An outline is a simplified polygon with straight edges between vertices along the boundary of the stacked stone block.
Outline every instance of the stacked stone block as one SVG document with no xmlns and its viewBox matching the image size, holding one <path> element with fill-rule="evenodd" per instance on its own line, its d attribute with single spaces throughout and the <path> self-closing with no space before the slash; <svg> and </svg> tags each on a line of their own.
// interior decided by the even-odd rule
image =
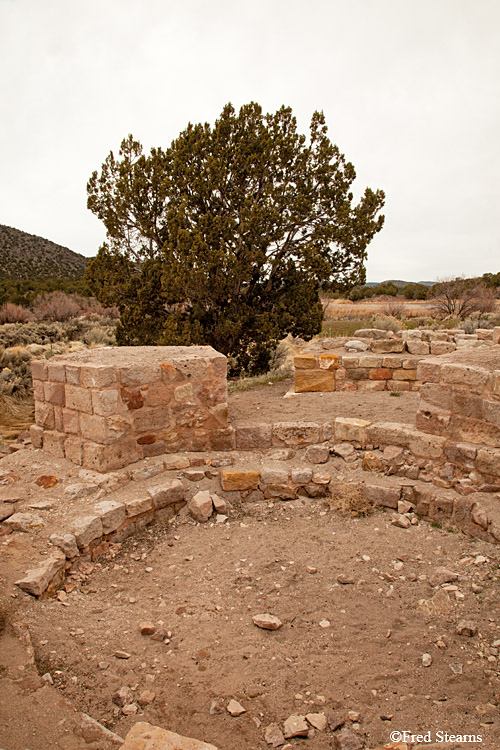
<svg viewBox="0 0 500 750">
<path fill-rule="evenodd" d="M 383 391 L 381 390 L 402 391 L 418 390 L 421 384 L 417 379 L 416 369 L 419 359 L 403 355 L 401 356 L 374 354 L 345 355 L 341 357 L 333 354 L 311 352 L 294 357 L 295 392 L 348 390 Z M 390 342 L 402 347 L 403 341 L 395 339 Z M 374 340 L 374 345 L 386 342 Z"/>
<path fill-rule="evenodd" d="M 182 451 L 232 448 L 232 430 L 228 425 L 227 400 L 227 359 L 210 347 L 122 347 L 81 352 L 32 362 L 32 369 L 35 403 L 35 424 L 31 429 L 32 444 L 54 455 L 98 471 L 107 471 L 125 466 L 144 457 Z"/>
</svg>

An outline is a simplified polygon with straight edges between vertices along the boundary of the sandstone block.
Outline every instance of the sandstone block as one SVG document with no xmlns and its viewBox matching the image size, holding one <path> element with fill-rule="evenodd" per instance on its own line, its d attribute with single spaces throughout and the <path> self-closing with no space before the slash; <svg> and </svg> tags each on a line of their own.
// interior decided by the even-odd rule
<svg viewBox="0 0 500 750">
<path fill-rule="evenodd" d="M 393 380 L 362 380 L 356 381 L 357 390 L 362 391 L 377 392 L 389 389 L 393 390 Z"/>
<path fill-rule="evenodd" d="M 294 374 L 294 385 L 296 393 L 307 392 L 331 392 L 335 390 L 335 371 L 329 370 L 307 370 L 297 369 Z"/>
<path fill-rule="evenodd" d="M 345 347 L 346 351 L 350 352 L 352 351 L 356 351 L 360 352 L 368 350 L 369 346 L 367 343 L 358 339 L 353 339 L 345 342 Z"/>
<path fill-rule="evenodd" d="M 273 445 L 298 446 L 303 446 L 320 442 L 321 428 L 319 424 L 308 422 L 280 422 L 274 424 L 272 431 Z"/>
<path fill-rule="evenodd" d="M 393 378 L 393 373 L 398 372 L 392 370 L 388 368 L 376 368 L 369 370 L 369 378 L 372 380 L 387 380 Z"/>
<path fill-rule="evenodd" d="M 37 425 L 46 429 L 51 430 L 55 428 L 54 406 L 48 403 L 35 401 L 35 420 Z"/>
<path fill-rule="evenodd" d="M 365 355 L 358 358 L 358 366 L 361 368 L 379 368 L 386 367 L 383 362 L 385 358 L 379 356 L 373 355 Z"/>
<path fill-rule="evenodd" d="M 175 479 L 162 482 L 162 483 L 148 489 L 148 492 L 153 501 L 154 507 L 157 510 L 166 506 L 180 502 L 184 500 L 185 494 L 184 486 L 180 480 Z"/>
<path fill-rule="evenodd" d="M 335 440 L 339 442 L 358 442 L 362 447 L 366 445 L 367 439 L 367 428 L 370 426 L 371 422 L 362 419 L 337 417 L 334 424 Z"/>
<path fill-rule="evenodd" d="M 347 355 L 342 358 L 342 364 L 343 368 L 347 370 L 353 369 L 359 367 L 360 356 Z"/>
<path fill-rule="evenodd" d="M 316 369 L 317 363 L 316 355 L 312 353 L 305 353 L 294 356 L 294 369 Z"/>
<path fill-rule="evenodd" d="M 444 362 L 441 367 L 441 381 L 450 384 L 465 385 L 477 388 L 482 389 L 488 384 L 489 376 L 489 372 L 480 367 L 458 363 Z"/>
<path fill-rule="evenodd" d="M 372 329 L 359 329 L 354 332 L 354 336 L 357 338 L 363 338 L 379 340 L 381 339 L 383 340 L 395 335 L 391 332 L 387 331 L 383 329 L 378 329 L 374 328 Z"/>
<path fill-rule="evenodd" d="M 459 442 L 478 443 L 482 443 L 487 446 L 495 447 L 500 445 L 500 428 L 494 424 L 488 421 L 475 419 L 459 415 L 451 414 L 448 430 L 448 436 L 453 440 Z"/>
<path fill-rule="evenodd" d="M 27 571 L 24 577 L 16 582 L 17 586 L 26 592 L 34 596 L 38 597 L 42 595 L 56 575 L 61 574 L 64 569 L 66 558 L 65 554 L 58 549 L 46 556 L 45 560 L 36 567 Z"/>
<path fill-rule="evenodd" d="M 484 417 L 487 421 L 493 424 L 498 427 L 500 427 L 500 402 L 496 401 L 484 400 L 483 402 L 481 399 L 481 404 Z"/>
<path fill-rule="evenodd" d="M 63 535 L 51 534 L 50 539 L 52 544 L 62 550 L 62 551 L 69 560 L 79 556 L 79 551 L 75 536 L 69 533 Z"/>
<path fill-rule="evenodd" d="M 66 437 L 63 432 L 55 431 L 45 430 L 43 436 L 43 448 L 46 452 L 55 457 L 65 457 L 65 443 Z"/>
<path fill-rule="evenodd" d="M 123 746 L 124 739 L 119 736 L 105 727 L 94 719 L 86 714 L 82 712 L 80 721 L 75 732 L 82 736 L 86 743 L 97 743 L 101 746 L 118 745 Z"/>
<path fill-rule="evenodd" d="M 430 347 L 428 342 L 415 340 L 408 340 L 406 343 L 406 347 L 409 353 L 416 355 L 428 355 L 430 352 Z"/>
<path fill-rule="evenodd" d="M 472 470 L 475 464 L 475 460 L 477 453 L 477 446 L 465 443 L 454 443 L 448 442 L 445 447 L 445 453 L 448 460 L 449 461 L 458 466 Z"/>
<path fill-rule="evenodd" d="M 31 363 L 31 374 L 33 379 L 44 381 L 48 380 L 48 364 L 46 360 L 33 360 Z"/>
<path fill-rule="evenodd" d="M 397 369 L 393 370 L 393 374 L 392 376 L 394 380 L 407 381 L 415 381 L 417 378 L 417 371 L 414 369 L 407 369 L 401 368 L 403 369 Z"/>
<path fill-rule="evenodd" d="M 268 613 L 254 615 L 252 618 L 254 624 L 261 629 L 274 630 L 281 628 L 283 624 L 279 618 L 275 616 Z"/>
<path fill-rule="evenodd" d="M 362 380 L 366 380 L 369 378 L 370 368 L 362 368 L 356 367 L 358 368 L 351 368 L 346 370 L 346 374 L 345 376 L 347 380 L 357 381 Z"/>
<path fill-rule="evenodd" d="M 91 392 L 82 387 L 67 385 L 65 387 L 65 404 L 68 409 L 70 409 L 88 414 L 92 414 L 92 405 Z"/>
<path fill-rule="evenodd" d="M 429 458 L 433 458 L 437 459 L 443 457 L 444 447 L 446 442 L 446 438 L 421 432 L 415 429 L 410 435 L 408 446 L 410 450 L 414 455 Z"/>
<path fill-rule="evenodd" d="M 48 362 L 48 380 L 53 382 L 66 383 L 66 376 L 65 365 L 53 359 Z"/>
<path fill-rule="evenodd" d="M 74 410 L 66 408 L 62 408 L 62 431 L 68 434 L 80 434 L 80 413 Z"/>
<path fill-rule="evenodd" d="M 339 366 L 339 356 L 329 353 L 319 353 L 317 356 L 318 365 L 321 370 L 336 370 Z"/>
<path fill-rule="evenodd" d="M 308 467 L 298 468 L 292 469 L 291 474 L 291 480 L 293 484 L 300 485 L 304 485 L 309 483 L 312 479 L 312 469 Z"/>
<path fill-rule="evenodd" d="M 125 501 L 126 512 L 128 517 L 134 517 L 149 512 L 153 511 L 153 500 L 150 495 L 146 495 L 146 494 L 133 499 Z"/>
<path fill-rule="evenodd" d="M 500 344 L 500 327 L 496 326 L 493 329 L 492 338 L 493 344 Z"/>
<path fill-rule="evenodd" d="M 84 549 L 86 547 L 92 542 L 102 537 L 103 531 L 101 519 L 98 515 L 89 515 L 76 518 L 73 522 L 72 533 L 74 534 L 77 544 L 80 549 Z"/>
<path fill-rule="evenodd" d="M 428 358 L 420 361 L 417 366 L 417 379 L 425 383 L 428 382 L 438 383 L 440 379 L 441 362 L 437 359 Z"/>
<path fill-rule="evenodd" d="M 415 425 L 417 430 L 434 435 L 444 435 L 448 427 L 451 414 L 434 409 L 419 410 L 416 415 Z"/>
<path fill-rule="evenodd" d="M 81 385 L 85 388 L 106 388 L 117 384 L 117 373 L 114 367 L 112 367 L 96 363 L 81 366 L 80 377 Z"/>
<path fill-rule="evenodd" d="M 188 457 L 184 455 L 180 454 L 171 454 L 164 457 L 163 464 L 165 471 L 169 471 L 174 470 L 187 468 L 191 465 Z"/>
<path fill-rule="evenodd" d="M 449 353 L 456 349 L 456 345 L 454 342 L 446 341 L 435 340 L 430 342 L 430 353 L 433 355 L 441 355 Z"/>
<path fill-rule="evenodd" d="M 221 473 L 221 482 L 223 490 L 228 491 L 238 491 L 253 490 L 258 488 L 259 478 L 259 472 L 254 471 L 248 472 L 224 470 Z"/>
<path fill-rule="evenodd" d="M 83 451 L 82 462 L 85 467 L 102 473 L 111 470 L 117 469 L 139 460 L 142 456 L 134 438 L 128 438 L 113 445 L 104 445 L 92 442 L 83 442 Z"/>
<path fill-rule="evenodd" d="M 368 484 L 363 487 L 363 494 L 364 498 L 374 505 L 378 505 L 394 509 L 398 509 L 398 502 L 401 496 L 401 487 L 386 487 L 379 485 L 372 485 Z"/>
<path fill-rule="evenodd" d="M 399 423 L 381 422 L 371 424 L 366 428 L 367 440 L 370 443 L 378 446 L 395 445 L 406 447 L 408 446 L 412 433 L 412 428 L 407 425 Z"/>
<path fill-rule="evenodd" d="M 78 465 L 82 465 L 83 455 L 83 444 L 82 440 L 78 437 L 73 437 L 69 436 L 64 441 L 64 454 L 65 458 L 69 460 Z"/>
<path fill-rule="evenodd" d="M 63 383 L 53 383 L 47 380 L 44 384 L 44 397 L 46 402 L 58 406 L 65 406 L 65 387 Z"/>
<path fill-rule="evenodd" d="M 127 734 L 120 750 L 218 750 L 214 745 L 195 739 L 189 738 L 153 725 L 145 722 L 140 722 L 135 724 Z"/>
<path fill-rule="evenodd" d="M 4 526 L 18 532 L 29 532 L 38 528 L 41 528 L 45 526 L 43 518 L 35 514 L 26 512 L 15 512 L 4 521 Z"/>
<path fill-rule="evenodd" d="M 447 386 L 436 383 L 425 382 L 420 390 L 420 400 L 432 405 L 438 407 L 442 410 L 450 411 L 452 406 L 453 396 L 453 391 Z M 427 406 L 421 406 L 424 410 Z"/>
<path fill-rule="evenodd" d="M 101 519 L 103 533 L 107 534 L 111 533 L 119 528 L 125 520 L 127 514 L 125 506 L 120 502 L 112 500 L 106 500 L 99 503 L 94 506 L 94 511 Z"/>
<path fill-rule="evenodd" d="M 44 431 L 43 428 L 35 424 L 30 426 L 30 437 L 33 448 L 37 449 L 42 448 L 43 442 L 43 435 Z"/>
<path fill-rule="evenodd" d="M 387 387 L 392 392 L 407 392 L 411 390 L 411 384 L 409 381 L 401 380 L 391 380 Z"/>
<path fill-rule="evenodd" d="M 237 425 L 235 430 L 236 440 L 236 449 L 247 450 L 256 449 L 260 450 L 271 447 L 272 441 L 272 425 L 261 424 L 263 425 Z"/>
<path fill-rule="evenodd" d="M 384 339 L 373 340 L 370 344 L 370 350 L 375 353 L 392 353 L 390 352 L 398 353 L 404 351 L 405 343 L 402 339 L 393 338 L 393 339 L 388 338 Z"/>
<path fill-rule="evenodd" d="M 309 446 L 306 450 L 305 457 L 306 461 L 308 461 L 314 464 L 321 464 L 327 462 L 330 456 L 330 452 L 328 444 L 320 444 L 318 445 L 313 445 Z"/>
<path fill-rule="evenodd" d="M 92 409 L 94 414 L 102 416 L 108 416 L 117 412 L 119 401 L 119 393 L 117 389 L 107 389 L 103 390 L 95 390 L 91 391 L 91 395 Z"/>
<path fill-rule="evenodd" d="M 282 469 L 271 467 L 267 467 L 263 466 L 260 471 L 260 480 L 263 484 L 270 485 L 285 485 L 288 481 L 288 472 Z"/>
<path fill-rule="evenodd" d="M 35 379 L 31 382 L 33 383 L 33 392 L 34 400 L 40 402 L 44 402 L 45 398 L 44 381 Z"/>
<path fill-rule="evenodd" d="M 500 449 L 490 448 L 481 448 L 477 451 L 476 468 L 479 472 L 495 477 L 500 477 Z"/>
<path fill-rule="evenodd" d="M 412 362 L 415 360 L 404 360 L 399 357 L 388 356 L 382 358 L 381 362 L 381 366 L 385 368 L 395 369 L 403 367 L 403 362 L 408 361 Z"/>
<path fill-rule="evenodd" d="M 187 507 L 192 517 L 199 522 L 203 523 L 208 521 L 214 510 L 210 492 L 205 490 L 197 492 L 189 501 Z"/>
<path fill-rule="evenodd" d="M 80 429 L 83 438 L 87 440 L 105 445 L 109 445 L 116 442 L 124 439 L 130 432 L 130 423 L 123 417 L 116 415 L 106 418 L 101 416 L 82 413 L 80 416 Z"/>
</svg>

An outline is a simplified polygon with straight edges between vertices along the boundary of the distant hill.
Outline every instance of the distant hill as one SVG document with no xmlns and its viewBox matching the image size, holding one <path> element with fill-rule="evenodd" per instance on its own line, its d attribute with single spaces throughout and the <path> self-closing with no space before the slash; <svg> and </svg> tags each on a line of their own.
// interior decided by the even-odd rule
<svg viewBox="0 0 500 750">
<path fill-rule="evenodd" d="M 390 283 L 394 284 L 397 288 L 404 288 L 406 285 L 416 283 L 421 284 L 425 286 L 431 287 L 437 282 L 433 281 L 418 281 L 418 282 L 388 279 L 384 281 L 380 282 L 367 282 L 364 286 L 373 287 L 378 286 L 381 284 L 385 284 Z"/>
<path fill-rule="evenodd" d="M 23 279 L 45 279 L 49 278 L 70 279 L 79 279 L 83 277 L 88 259 L 81 255 L 65 247 L 48 240 L 5 225 L 0 225 L 0 278 Z"/>
</svg>

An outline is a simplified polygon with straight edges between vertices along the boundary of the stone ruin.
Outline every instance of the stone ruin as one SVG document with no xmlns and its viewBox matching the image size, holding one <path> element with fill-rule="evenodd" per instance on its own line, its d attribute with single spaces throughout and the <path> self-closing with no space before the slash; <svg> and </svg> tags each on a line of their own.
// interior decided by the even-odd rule
<svg viewBox="0 0 500 750">
<path fill-rule="evenodd" d="M 227 359 L 209 346 L 175 347 L 120 347 L 85 351 L 32 362 L 32 370 L 35 404 L 35 425 L 30 428 L 33 446 L 91 469 L 102 472 L 120 468 L 146 457 L 166 453 L 224 449 L 231 447 L 227 405 Z"/>
</svg>

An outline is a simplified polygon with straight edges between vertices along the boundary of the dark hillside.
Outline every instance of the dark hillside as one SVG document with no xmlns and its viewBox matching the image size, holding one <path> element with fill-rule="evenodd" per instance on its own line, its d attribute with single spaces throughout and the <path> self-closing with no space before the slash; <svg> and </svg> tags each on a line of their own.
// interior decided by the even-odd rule
<svg viewBox="0 0 500 750">
<path fill-rule="evenodd" d="M 87 263 L 87 258 L 49 240 L 0 224 L 0 278 L 21 279 L 46 279 L 50 278 L 71 279 L 82 279 Z"/>
</svg>

